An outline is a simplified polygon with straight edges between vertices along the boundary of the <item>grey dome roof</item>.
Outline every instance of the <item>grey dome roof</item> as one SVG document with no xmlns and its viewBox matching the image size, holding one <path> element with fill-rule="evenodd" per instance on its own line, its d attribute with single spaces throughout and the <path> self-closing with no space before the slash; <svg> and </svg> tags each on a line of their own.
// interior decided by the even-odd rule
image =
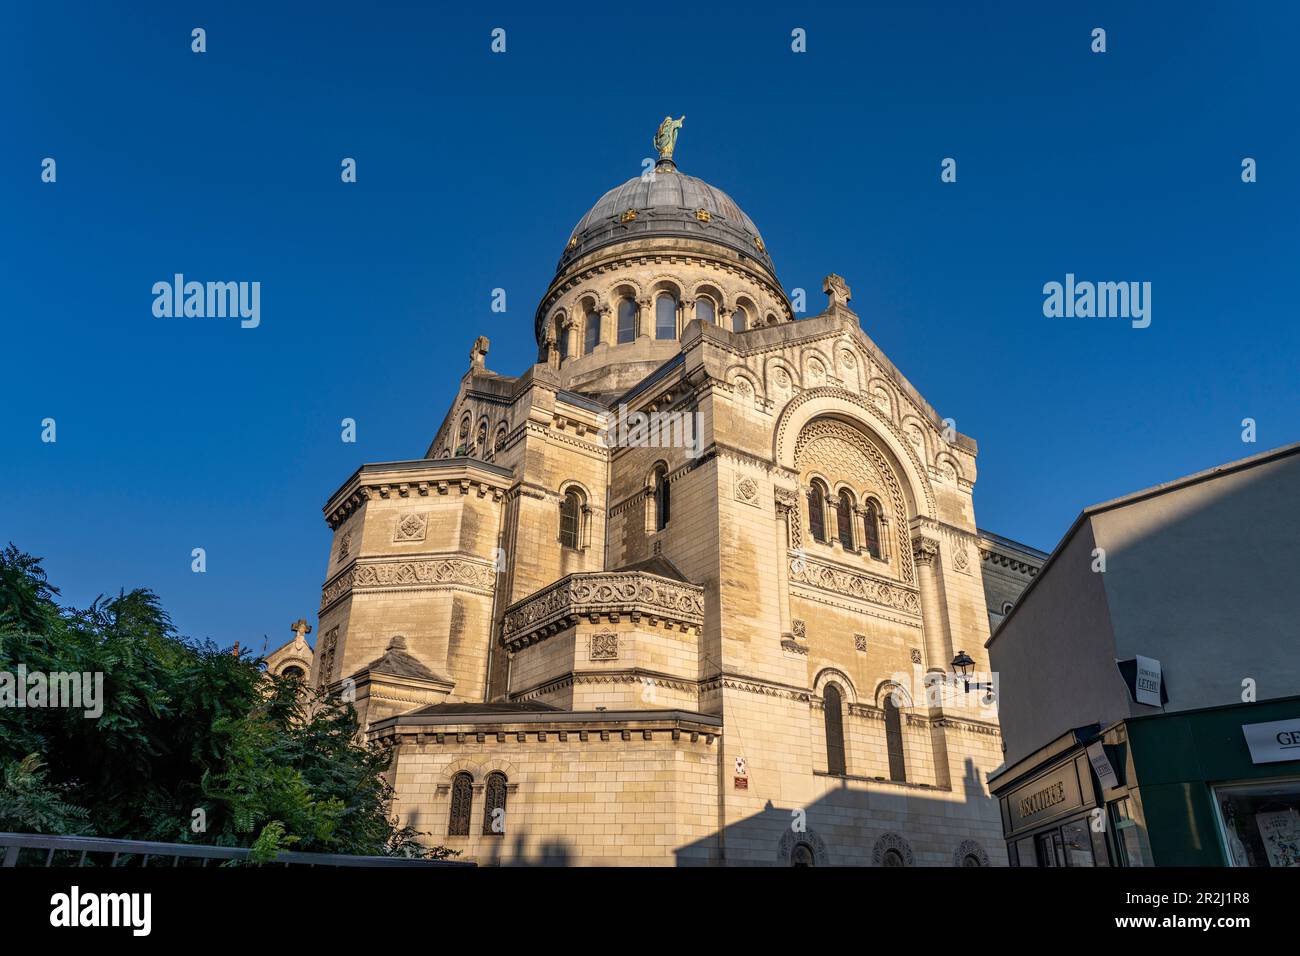
<svg viewBox="0 0 1300 956">
<path fill-rule="evenodd" d="M 661 163 L 652 179 L 638 176 L 605 193 L 577 224 L 559 263 L 558 271 L 580 256 L 615 242 L 657 236 L 673 236 L 711 241 L 729 247 L 754 259 L 774 273 L 773 263 L 762 244 L 757 227 L 726 193 L 698 178 L 681 173 L 670 164 Z M 628 210 L 636 210 L 636 218 L 626 222 L 619 221 Z M 698 214 L 701 209 L 707 213 L 707 222 Z"/>
</svg>

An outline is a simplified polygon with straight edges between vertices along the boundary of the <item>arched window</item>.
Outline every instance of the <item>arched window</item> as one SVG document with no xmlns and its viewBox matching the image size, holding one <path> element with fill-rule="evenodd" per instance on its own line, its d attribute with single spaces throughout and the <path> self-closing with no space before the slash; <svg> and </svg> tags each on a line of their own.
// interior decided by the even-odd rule
<svg viewBox="0 0 1300 956">
<path fill-rule="evenodd" d="M 884 703 L 886 742 L 890 777 L 891 781 L 906 781 L 904 751 L 901 724 L 901 716 L 892 694 L 886 696 Z"/>
<path fill-rule="evenodd" d="M 839 541 L 842 547 L 847 551 L 855 551 L 853 528 L 854 502 L 852 493 L 845 488 L 839 492 L 837 504 L 837 521 Z"/>
<path fill-rule="evenodd" d="M 595 311 L 587 311 L 585 319 L 584 342 L 584 354 L 590 354 L 600 342 L 600 314 Z"/>
<path fill-rule="evenodd" d="M 655 305 L 656 327 L 655 338 L 661 340 L 675 339 L 677 335 L 677 300 L 669 294 L 662 294 L 657 297 Z"/>
<path fill-rule="evenodd" d="M 735 310 L 732 317 L 732 330 L 735 332 L 742 332 L 748 330 L 748 314 L 743 306 L 738 306 Z"/>
<path fill-rule="evenodd" d="M 556 327 L 557 346 L 560 359 L 565 360 L 568 356 L 568 344 L 569 332 L 564 326 L 563 320 L 557 320 Z"/>
<path fill-rule="evenodd" d="M 580 537 L 583 500 L 581 494 L 577 489 L 570 488 L 565 494 L 560 506 L 560 541 L 562 546 L 576 549 L 580 547 Z"/>
<path fill-rule="evenodd" d="M 487 775 L 485 787 L 485 798 L 483 824 L 483 835 L 501 836 L 505 835 L 505 823 L 507 792 L 507 778 L 503 772 L 495 771 Z"/>
<path fill-rule="evenodd" d="M 448 829 L 448 836 L 469 836 L 473 794 L 473 779 L 469 772 L 460 772 L 454 776 L 451 787 L 451 800 Z"/>
<path fill-rule="evenodd" d="M 882 555 L 881 548 L 879 513 L 879 506 L 873 499 L 869 499 L 864 510 L 864 541 L 866 549 L 873 558 L 880 559 Z"/>
<path fill-rule="evenodd" d="M 811 848 L 807 843 L 801 842 L 796 844 L 791 853 L 791 867 L 815 867 L 815 857 Z"/>
<path fill-rule="evenodd" d="M 962 860 L 962 867 L 972 867 L 977 868 L 982 867 L 982 863 L 978 855 L 971 853 L 967 853 Z"/>
<path fill-rule="evenodd" d="M 826 492 L 823 482 L 814 478 L 807 496 L 809 516 L 809 529 L 812 536 L 817 542 L 827 543 L 825 510 Z"/>
<path fill-rule="evenodd" d="M 661 465 L 656 468 L 653 479 L 654 483 L 655 522 L 654 526 L 656 531 L 663 530 L 666 526 L 670 517 L 670 489 L 666 466 Z"/>
<path fill-rule="evenodd" d="M 696 319 L 703 320 L 713 324 L 716 320 L 716 308 L 713 300 L 705 296 L 701 296 L 696 303 Z"/>
<path fill-rule="evenodd" d="M 629 298 L 624 298 L 619 302 L 618 315 L 617 343 L 624 344 L 634 341 L 636 334 L 637 314 L 638 310 L 635 302 Z"/>
<path fill-rule="evenodd" d="M 829 774 L 843 776 L 846 772 L 845 749 L 843 730 L 842 705 L 842 698 L 838 685 L 829 682 L 823 690 L 825 731 L 827 754 L 827 768 Z"/>
<path fill-rule="evenodd" d="M 885 851 L 883 855 L 881 865 L 885 867 L 905 867 L 905 861 L 902 853 L 892 848 Z"/>
<path fill-rule="evenodd" d="M 305 676 L 305 671 L 300 667 L 291 665 L 281 670 L 281 677 L 288 679 L 299 680 L 303 680 Z"/>
</svg>

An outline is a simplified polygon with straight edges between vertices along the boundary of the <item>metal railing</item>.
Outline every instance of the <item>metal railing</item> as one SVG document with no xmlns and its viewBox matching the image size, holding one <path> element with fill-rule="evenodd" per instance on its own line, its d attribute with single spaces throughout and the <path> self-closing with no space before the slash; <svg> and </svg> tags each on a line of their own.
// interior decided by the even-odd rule
<svg viewBox="0 0 1300 956">
<path fill-rule="evenodd" d="M 219 865 L 245 865 L 252 850 L 239 848 L 73 836 L 62 836 L 0 832 L 0 850 L 3 867 L 32 866 L 109 866 L 207 866 L 214 860 Z M 345 866 L 368 867 L 472 866 L 470 862 L 424 860 L 397 856 L 391 857 L 283 851 L 269 865 L 282 866 L 336 867 Z"/>
</svg>

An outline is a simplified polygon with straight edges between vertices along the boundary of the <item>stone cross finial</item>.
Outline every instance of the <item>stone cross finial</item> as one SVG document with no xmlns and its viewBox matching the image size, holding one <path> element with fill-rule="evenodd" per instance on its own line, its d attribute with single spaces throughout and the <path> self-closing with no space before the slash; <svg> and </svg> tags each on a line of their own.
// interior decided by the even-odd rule
<svg viewBox="0 0 1300 956">
<path fill-rule="evenodd" d="M 478 336 L 474 342 L 470 355 L 472 368 L 485 368 L 485 359 L 489 351 L 490 341 L 486 336 Z"/>
<path fill-rule="evenodd" d="M 295 633 L 297 642 L 301 642 L 305 640 L 305 635 L 311 633 L 312 628 L 302 617 L 291 625 L 291 630 Z"/>
<path fill-rule="evenodd" d="M 824 279 L 823 292 L 828 295 L 830 299 L 829 308 L 834 309 L 841 307 L 846 307 L 851 298 L 851 289 L 839 274 L 830 274 Z"/>
</svg>

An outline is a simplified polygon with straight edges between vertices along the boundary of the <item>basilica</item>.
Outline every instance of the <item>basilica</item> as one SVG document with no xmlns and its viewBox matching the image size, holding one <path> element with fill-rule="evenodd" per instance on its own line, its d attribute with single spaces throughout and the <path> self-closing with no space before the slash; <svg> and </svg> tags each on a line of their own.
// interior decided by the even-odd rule
<svg viewBox="0 0 1300 956">
<path fill-rule="evenodd" d="M 826 276 L 824 311 L 797 315 L 757 226 L 726 192 L 679 169 L 673 155 L 682 121 L 666 118 L 655 138 L 658 165 L 602 195 L 573 228 L 535 313 L 536 363 L 513 376 L 489 369 L 487 339 L 475 341 L 468 368 L 423 458 L 361 465 L 328 499 L 323 512 L 332 534 L 314 649 L 298 636 L 267 659 L 271 672 L 296 672 L 353 700 L 369 738 L 390 743 L 398 819 L 477 864 L 1004 866 L 1001 820 L 986 778 L 1004 759 L 985 641 L 1044 562 L 1041 552 L 977 528 L 972 501 L 978 446 L 951 426 L 873 343 L 840 275 Z"/>
</svg>

